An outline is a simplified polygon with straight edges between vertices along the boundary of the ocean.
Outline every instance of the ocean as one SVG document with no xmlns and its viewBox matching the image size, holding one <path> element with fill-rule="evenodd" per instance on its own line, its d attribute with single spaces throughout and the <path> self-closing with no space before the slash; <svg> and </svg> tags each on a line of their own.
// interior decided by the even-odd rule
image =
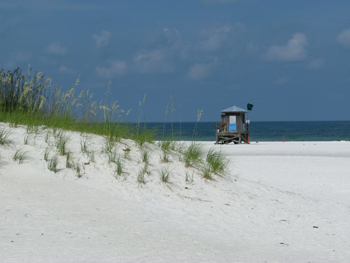
<svg viewBox="0 0 350 263">
<path fill-rule="evenodd" d="M 340 140 L 350 141 L 350 121 L 276 121 L 257 122 L 251 121 L 249 128 L 249 135 L 251 142 L 256 141 L 282 141 L 284 135 L 285 141 L 342 141 Z M 194 122 L 184 122 L 180 123 L 146 123 L 147 129 L 156 129 L 156 140 L 160 140 L 164 138 L 169 138 L 173 134 L 175 140 L 179 140 L 190 141 L 194 140 L 199 141 L 215 141 L 216 139 L 215 133 L 216 127 L 216 122 L 198 122 L 197 124 Z"/>
</svg>

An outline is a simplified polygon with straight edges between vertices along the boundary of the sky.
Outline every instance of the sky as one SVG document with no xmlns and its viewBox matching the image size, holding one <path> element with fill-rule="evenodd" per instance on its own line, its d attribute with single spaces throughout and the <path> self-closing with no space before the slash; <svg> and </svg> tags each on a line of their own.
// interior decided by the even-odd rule
<svg viewBox="0 0 350 263">
<path fill-rule="evenodd" d="M 350 120 L 350 1 L 286 0 L 140 0 L 35 0 L 0 1 L 0 67 L 8 71 L 21 67 L 25 73 L 29 66 L 32 70 L 42 72 L 65 91 L 74 85 L 79 76 L 80 82 L 76 88 L 78 93 L 84 89 L 94 93 L 94 100 L 115 101 L 126 111 L 131 109 L 126 121 L 137 121 L 142 110 L 142 121 L 150 122 L 179 121 L 196 121 L 198 110 L 203 110 L 200 121 L 220 121 L 220 111 L 235 105 L 245 109 L 248 102 L 254 105 L 248 117 L 251 121 L 293 121 Z M 146 95 L 143 107 L 139 106 Z M 111 89 L 107 92 L 109 81 Z"/>
</svg>

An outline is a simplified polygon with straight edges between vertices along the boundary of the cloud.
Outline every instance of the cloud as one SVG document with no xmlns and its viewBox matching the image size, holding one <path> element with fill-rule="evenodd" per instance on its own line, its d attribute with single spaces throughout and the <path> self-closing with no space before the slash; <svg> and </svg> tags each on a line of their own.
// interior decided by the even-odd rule
<svg viewBox="0 0 350 263">
<path fill-rule="evenodd" d="M 203 79 L 209 75 L 211 67 L 209 64 L 196 64 L 192 66 L 189 71 L 188 76 L 190 79 L 197 80 Z"/>
<path fill-rule="evenodd" d="M 276 84 L 281 85 L 282 85 L 288 82 L 289 80 L 290 79 L 286 76 L 284 76 L 276 80 Z"/>
<path fill-rule="evenodd" d="M 166 72 L 170 72 L 174 71 L 175 67 L 170 63 L 168 61 L 168 57 L 170 54 L 166 51 L 168 50 L 158 49 L 153 49 L 155 50 L 147 51 L 143 51 L 134 56 L 133 61 L 135 70 L 140 73 L 145 73 Z"/>
<path fill-rule="evenodd" d="M 56 55 L 65 55 L 67 54 L 67 50 L 69 50 L 66 48 L 61 46 L 59 42 L 55 42 L 50 44 L 46 47 L 45 52 Z"/>
<path fill-rule="evenodd" d="M 220 49 L 224 41 L 228 38 L 228 34 L 231 32 L 232 28 L 228 25 L 226 25 L 216 28 L 212 28 L 203 30 L 200 34 L 203 38 L 207 38 L 198 44 L 198 48 L 199 50 L 208 52 L 215 51 Z"/>
<path fill-rule="evenodd" d="M 92 37 L 95 40 L 97 48 L 99 48 L 103 46 L 105 46 L 107 45 L 109 40 L 111 36 L 111 33 L 105 30 L 102 30 L 100 35 L 93 34 Z"/>
<path fill-rule="evenodd" d="M 337 37 L 337 42 L 342 46 L 345 48 L 350 48 L 350 28 L 348 29 L 346 29 L 341 32 Z"/>
<path fill-rule="evenodd" d="M 117 76 L 121 76 L 125 74 L 128 68 L 128 67 L 125 61 L 117 60 L 109 60 L 108 63 L 110 64 L 110 68 L 97 66 L 95 69 L 95 71 L 99 77 L 109 79 L 107 78 L 112 78 Z"/>
<path fill-rule="evenodd" d="M 288 42 L 285 46 L 280 46 L 274 45 L 269 48 L 267 52 L 263 57 L 263 59 L 273 61 L 300 61 L 305 59 L 307 55 L 306 52 L 305 47 L 308 45 L 306 36 L 304 34 L 300 33 L 296 33 Z"/>
<path fill-rule="evenodd" d="M 315 59 L 311 61 L 307 67 L 308 69 L 315 70 L 325 67 L 325 64 L 323 60 L 321 59 Z"/>
<path fill-rule="evenodd" d="M 73 70 L 67 67 L 62 65 L 62 66 L 59 67 L 59 71 L 62 72 L 70 74 L 73 74 L 74 73 Z"/>
<path fill-rule="evenodd" d="M 212 63 L 197 63 L 195 64 L 191 67 L 190 68 L 187 77 L 193 80 L 200 80 L 205 78 L 210 75 L 214 68 L 214 67 L 218 65 L 218 58 L 216 57 L 214 57 L 214 62 Z"/>
</svg>

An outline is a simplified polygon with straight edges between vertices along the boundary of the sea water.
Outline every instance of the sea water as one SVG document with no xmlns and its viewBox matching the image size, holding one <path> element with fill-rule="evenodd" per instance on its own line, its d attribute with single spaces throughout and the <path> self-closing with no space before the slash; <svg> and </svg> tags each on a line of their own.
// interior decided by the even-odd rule
<svg viewBox="0 0 350 263">
<path fill-rule="evenodd" d="M 350 141 L 350 121 L 291 121 L 287 122 L 281 121 L 257 122 L 251 121 L 249 128 L 249 136 L 251 141 L 282 141 L 284 136 L 285 141 L 339 141 L 343 140 Z M 193 140 L 200 141 L 216 141 L 216 122 L 183 122 L 181 123 L 146 123 L 146 127 L 149 129 L 155 129 L 156 133 L 156 140 L 166 139 L 172 136 L 176 140 L 180 140 L 189 141 Z"/>
</svg>

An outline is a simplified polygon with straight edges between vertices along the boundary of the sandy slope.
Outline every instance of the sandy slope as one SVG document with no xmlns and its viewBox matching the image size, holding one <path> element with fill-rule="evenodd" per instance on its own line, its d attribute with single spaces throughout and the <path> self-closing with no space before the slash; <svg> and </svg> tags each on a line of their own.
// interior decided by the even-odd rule
<svg viewBox="0 0 350 263">
<path fill-rule="evenodd" d="M 124 140 L 116 145 L 117 154 L 124 155 L 123 149 L 130 147 L 130 160 L 124 160 L 126 173 L 117 179 L 114 175 L 115 164 L 108 164 L 106 155 L 99 153 L 105 141 L 100 136 L 90 136 L 90 149 L 96 151 L 96 160 L 87 165 L 88 157 L 80 152 L 80 134 L 69 132 L 70 140 L 68 147 L 73 153 L 75 160 L 85 167 L 84 175 L 78 179 L 73 169 L 66 168 L 64 157 L 60 157 L 58 173 L 49 172 L 43 153 L 48 145 L 43 141 L 47 131 L 43 131 L 27 145 L 23 145 L 23 138 L 26 133 L 25 127 L 11 129 L 11 146 L 0 146 L 0 262 L 350 262 L 350 230 L 349 226 L 350 210 L 350 142 L 338 142 L 253 143 L 249 145 L 214 146 L 227 154 L 231 160 L 230 173 L 225 177 L 218 177 L 213 181 L 204 180 L 195 169 L 185 168 L 178 155 L 172 155 L 170 163 L 160 163 L 159 150 L 155 145 L 147 145 L 152 151 L 150 175 L 146 177 L 146 184 L 137 184 L 137 173 L 144 165 L 140 159 L 140 150 L 132 141 Z M 173 186 L 162 183 L 157 172 L 161 167 L 169 167 L 173 174 Z M 11 159 L 18 147 L 27 150 L 32 158 L 21 165 Z M 193 176 L 194 183 L 185 183 L 186 172 Z M 213 147 L 213 143 L 203 143 L 206 149 Z M 51 144 L 55 141 L 52 135 Z M 7 123 L 0 126 L 8 127 Z"/>
</svg>

